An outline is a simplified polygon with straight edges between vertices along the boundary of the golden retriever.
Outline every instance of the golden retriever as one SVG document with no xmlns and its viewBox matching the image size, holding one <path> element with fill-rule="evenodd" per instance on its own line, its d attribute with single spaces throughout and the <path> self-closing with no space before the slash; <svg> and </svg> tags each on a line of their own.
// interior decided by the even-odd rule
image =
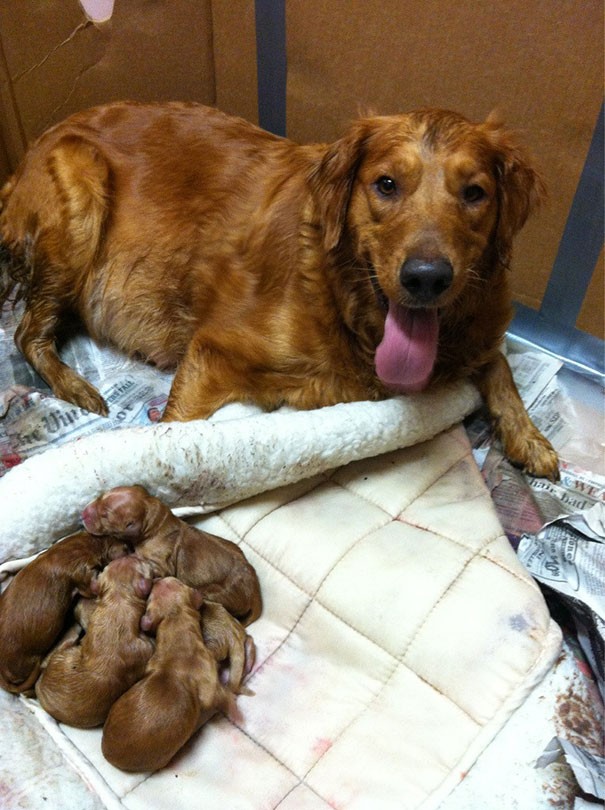
<svg viewBox="0 0 605 810">
<path fill-rule="evenodd" d="M 477 125 L 450 111 L 427 109 L 400 115 L 367 117 L 358 120 L 334 143 L 301 145 L 268 133 L 243 120 L 197 104 L 116 102 L 74 115 L 37 139 L 1 193 L 0 238 L 8 255 L 0 298 L 25 297 L 25 313 L 15 337 L 21 351 L 58 397 L 104 415 L 108 408 L 97 390 L 60 360 L 56 346 L 58 330 L 78 317 L 92 337 L 176 372 L 164 420 L 205 418 L 230 401 L 253 402 L 270 409 L 286 403 L 301 409 L 349 401 L 379 398 L 469 376 L 482 392 L 507 457 L 530 473 L 553 478 L 558 474 L 556 453 L 528 418 L 499 345 L 512 314 L 508 278 L 512 240 L 543 196 L 543 183 L 514 135 L 493 118 Z"/>
<path fill-rule="evenodd" d="M 57 542 L 17 573 L 14 579 L 0 597 L 0 687 L 15 693 L 26 692 L 32 688 L 38 676 L 43 659 L 57 641 L 66 624 L 69 612 L 78 594 L 92 597 L 92 582 L 108 562 L 128 553 L 126 544 L 111 537 L 95 537 L 85 532 L 79 532 Z"/>
<path fill-rule="evenodd" d="M 205 644 L 221 667 L 220 674 L 225 678 L 224 682 L 232 692 L 253 694 L 246 689 L 242 689 L 243 679 L 252 671 L 256 658 L 256 648 L 253 638 L 245 632 L 243 625 L 233 617 L 224 606 L 216 602 L 204 601 L 200 608 L 202 636 Z"/>
<path fill-rule="evenodd" d="M 120 697 L 111 708 L 103 729 L 102 750 L 105 757 L 114 766 L 126 771 L 152 772 L 165 766 L 185 744 L 197 729 L 220 709 L 234 719 L 239 717 L 234 694 L 220 682 L 215 658 L 202 639 L 198 609 L 201 603 L 201 596 L 178 580 L 172 577 L 156 580 L 140 625 L 147 632 L 156 632 L 156 649 L 148 664 L 143 678 Z"/>
<path fill-rule="evenodd" d="M 143 486 L 115 487 L 88 504 L 82 512 L 82 521 L 87 530 L 94 535 L 117 537 L 133 545 L 138 555 L 150 563 L 155 577 L 177 577 L 187 585 L 198 590 L 205 600 L 219 603 L 246 625 L 257 620 L 262 610 L 262 600 L 259 581 L 255 570 L 236 543 L 201 530 L 180 519 L 159 499 L 149 494 Z"/>
<path fill-rule="evenodd" d="M 146 609 L 146 599 L 152 588 L 151 570 L 148 564 L 132 555 L 122 557 L 111 562 L 92 583 L 92 589 L 98 596 L 98 604 L 90 614 L 85 634 L 80 642 L 79 635 L 69 632 L 47 658 L 35 687 L 36 696 L 44 709 L 59 722 L 82 728 L 89 728 L 103 724 L 112 705 L 122 693 L 143 676 L 147 663 L 153 652 L 154 644 L 141 630 L 140 623 Z"/>
</svg>

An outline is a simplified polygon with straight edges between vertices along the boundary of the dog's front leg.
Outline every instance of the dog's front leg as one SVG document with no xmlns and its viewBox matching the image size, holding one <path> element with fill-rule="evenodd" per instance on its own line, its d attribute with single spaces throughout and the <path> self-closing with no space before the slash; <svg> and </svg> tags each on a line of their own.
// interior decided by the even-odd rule
<svg viewBox="0 0 605 810">
<path fill-rule="evenodd" d="M 531 421 L 524 406 L 517 389 L 508 363 L 504 355 L 498 354 L 495 359 L 483 368 L 475 380 L 489 411 L 497 437 L 501 440 L 505 455 L 514 465 L 535 476 L 558 480 L 559 474 L 557 454 L 549 442 L 538 430 Z"/>
</svg>

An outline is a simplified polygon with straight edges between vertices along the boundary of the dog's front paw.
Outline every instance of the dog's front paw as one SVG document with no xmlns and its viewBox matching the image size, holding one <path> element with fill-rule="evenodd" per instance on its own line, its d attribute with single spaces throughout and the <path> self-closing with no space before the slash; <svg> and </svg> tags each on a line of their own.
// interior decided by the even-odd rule
<svg viewBox="0 0 605 810">
<path fill-rule="evenodd" d="M 547 478 L 554 482 L 560 478 L 557 453 L 549 442 L 536 428 L 532 430 L 516 435 L 504 442 L 504 448 L 505 454 L 512 464 L 521 468 L 525 472 L 533 476 Z"/>
</svg>

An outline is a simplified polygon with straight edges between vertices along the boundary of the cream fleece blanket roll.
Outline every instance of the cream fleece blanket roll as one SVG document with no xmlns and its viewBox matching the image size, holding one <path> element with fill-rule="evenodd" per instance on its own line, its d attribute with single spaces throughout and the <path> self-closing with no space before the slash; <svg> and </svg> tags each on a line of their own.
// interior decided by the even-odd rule
<svg viewBox="0 0 605 810">
<path fill-rule="evenodd" d="M 480 398 L 475 388 L 467 382 L 383 401 L 343 404 L 305 412 L 277 412 L 221 421 L 198 421 L 122 429 L 95 434 L 47 451 L 23 462 L 0 479 L 0 563 L 40 551 L 62 536 L 77 529 L 82 506 L 103 491 L 119 485 L 140 483 L 182 514 L 207 513 L 254 495 L 349 463 L 428 440 L 459 421 L 479 406 Z"/>
</svg>

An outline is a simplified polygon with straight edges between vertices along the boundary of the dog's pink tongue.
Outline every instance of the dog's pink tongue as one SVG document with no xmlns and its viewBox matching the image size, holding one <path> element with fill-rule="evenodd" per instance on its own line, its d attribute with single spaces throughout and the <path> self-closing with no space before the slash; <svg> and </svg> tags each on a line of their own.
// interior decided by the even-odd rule
<svg viewBox="0 0 605 810">
<path fill-rule="evenodd" d="M 409 309 L 390 302 L 384 330 L 384 336 L 376 351 L 375 364 L 377 375 L 384 385 L 398 392 L 410 392 L 422 390 L 428 383 L 436 360 L 439 328 L 437 310 Z"/>
</svg>

